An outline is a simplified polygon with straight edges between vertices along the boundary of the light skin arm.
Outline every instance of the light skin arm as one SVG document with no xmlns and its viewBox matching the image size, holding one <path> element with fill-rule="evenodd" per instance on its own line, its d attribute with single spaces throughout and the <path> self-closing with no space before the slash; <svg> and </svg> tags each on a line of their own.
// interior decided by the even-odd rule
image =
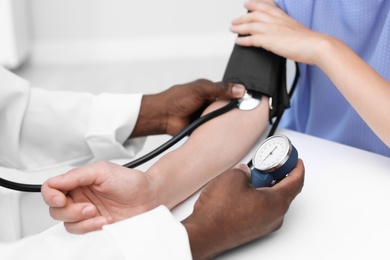
<svg viewBox="0 0 390 260">
<path fill-rule="evenodd" d="M 52 178 L 45 182 L 42 188 L 42 194 L 46 203 L 50 206 L 50 214 L 55 219 L 64 221 L 66 229 L 73 233 L 82 233 L 100 229 L 103 225 L 124 219 L 152 209 L 161 204 L 172 208 L 206 184 L 210 180 L 235 164 L 249 151 L 266 127 L 268 118 L 268 105 L 267 98 L 263 97 L 260 106 L 250 111 L 243 111 L 235 109 L 208 122 L 196 129 L 182 146 L 175 150 L 166 154 L 145 173 L 106 162 L 101 162 L 77 168 L 63 175 Z M 225 105 L 227 101 L 220 100 L 211 104 L 205 113 Z"/>
<path fill-rule="evenodd" d="M 264 97 L 259 107 L 250 111 L 243 111 L 235 109 L 208 122 L 193 132 L 188 140 L 181 146 L 175 150 L 164 156 L 147 171 L 147 174 L 156 180 L 155 183 L 159 183 L 159 199 L 158 203 L 163 204 L 170 208 L 178 204 L 222 172 L 236 164 L 239 160 L 247 154 L 266 127 L 268 116 L 268 98 Z M 207 109 L 206 113 L 219 107 L 226 105 L 226 101 L 216 101 Z M 184 162 L 182 163 L 171 163 L 173 162 Z"/>
<path fill-rule="evenodd" d="M 237 33 L 251 36 L 237 38 L 236 43 L 243 46 L 250 46 L 261 47 L 282 56 L 295 61 L 318 66 L 331 80 L 357 112 L 383 142 L 390 147 L 390 122 L 388 115 L 390 108 L 390 82 L 383 78 L 345 44 L 341 41 L 331 36 L 316 32 L 309 29 L 290 17 L 271 0 L 253 0 L 245 3 L 245 7 L 251 12 L 236 19 L 232 22 L 231 31 Z"/>
</svg>

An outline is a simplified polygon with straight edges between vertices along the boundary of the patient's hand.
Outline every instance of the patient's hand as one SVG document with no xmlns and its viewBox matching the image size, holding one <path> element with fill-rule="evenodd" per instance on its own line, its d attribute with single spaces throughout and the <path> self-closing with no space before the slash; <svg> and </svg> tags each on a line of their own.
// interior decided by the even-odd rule
<svg viewBox="0 0 390 260">
<path fill-rule="evenodd" d="M 154 191 L 153 180 L 148 174 L 137 170 L 130 169 L 108 162 L 99 162 L 74 169 L 62 175 L 54 177 L 46 181 L 42 186 L 42 194 L 45 201 L 50 207 L 50 215 L 57 220 L 63 221 L 66 229 L 72 233 L 84 233 L 101 229 L 103 225 L 131 217 L 152 209 L 156 207 L 154 200 L 157 196 Z"/>
</svg>

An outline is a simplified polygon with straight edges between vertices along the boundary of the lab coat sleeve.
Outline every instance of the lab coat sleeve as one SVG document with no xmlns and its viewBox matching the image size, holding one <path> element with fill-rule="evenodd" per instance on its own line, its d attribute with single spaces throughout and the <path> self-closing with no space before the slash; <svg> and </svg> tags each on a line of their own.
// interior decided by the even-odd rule
<svg viewBox="0 0 390 260">
<path fill-rule="evenodd" d="M 121 223 L 121 222 L 105 226 L 104 230 L 109 232 L 116 241 L 121 249 L 125 259 L 159 259 L 182 260 L 192 259 L 191 251 L 187 232 L 184 226 L 173 217 L 168 209 L 164 206 L 160 206 L 155 209 L 127 220 L 125 221 L 128 223 Z M 131 225 L 131 231 L 124 233 L 122 225 Z M 134 256 L 139 256 L 135 258 Z"/>
<path fill-rule="evenodd" d="M 105 93 L 95 96 L 89 93 L 58 91 L 52 91 L 30 87 L 29 83 L 23 79 L 0 67 L 0 144 L 0 165 L 25 170 L 34 170 L 65 165 L 77 165 L 95 160 L 128 158 L 133 156 L 142 147 L 143 139 L 138 139 L 128 142 L 129 137 L 135 125 L 138 115 L 143 94 L 111 94 Z"/>
<path fill-rule="evenodd" d="M 16 242 L 0 244 L 1 260 L 28 259 L 54 259 L 58 260 L 79 259 L 92 259 L 96 260 L 117 259 L 124 259 L 128 260 L 133 259 L 141 260 L 158 259 L 176 259 L 181 260 L 192 259 L 188 237 L 185 228 L 181 223 L 176 221 L 167 208 L 160 206 L 148 212 L 129 219 L 106 226 L 102 231 L 93 232 L 82 235 L 73 235 L 66 232 L 62 224 L 60 224 L 40 234 L 22 239 Z"/>
</svg>

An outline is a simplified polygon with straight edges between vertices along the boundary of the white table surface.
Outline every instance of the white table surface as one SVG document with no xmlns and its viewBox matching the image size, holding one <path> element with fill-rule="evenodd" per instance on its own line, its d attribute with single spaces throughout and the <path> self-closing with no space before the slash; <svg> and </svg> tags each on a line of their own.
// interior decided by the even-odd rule
<svg viewBox="0 0 390 260">
<path fill-rule="evenodd" d="M 229 260 L 264 259 L 272 260 L 277 259 L 317 260 L 324 259 L 390 259 L 390 158 L 362 150 L 284 129 L 279 129 L 276 133 L 285 134 L 292 141 L 305 165 L 305 184 L 303 190 L 293 202 L 286 216 L 282 228 L 266 237 L 232 250 L 218 257 L 217 259 Z M 179 221 L 192 212 L 193 205 L 199 194 L 198 193 L 172 211 Z M 253 149 L 242 161 L 246 163 L 250 161 L 257 144 Z"/>
<path fill-rule="evenodd" d="M 277 131 L 287 135 L 295 145 L 305 165 L 305 184 L 302 192 L 292 204 L 286 216 L 283 227 L 278 231 L 265 238 L 256 241 L 222 255 L 218 259 L 317 259 L 390 259 L 390 158 L 336 143 L 286 130 Z"/>
<path fill-rule="evenodd" d="M 288 130 L 280 129 L 276 132 L 286 134 L 294 144 L 304 162 L 306 171 L 305 180 L 305 185 L 301 193 L 292 204 L 286 216 L 283 227 L 278 231 L 264 238 L 260 239 L 221 255 L 218 259 L 363 259 L 390 259 L 390 158 Z M 30 234 L 41 231 L 45 226 L 49 227 L 57 222 L 50 219 L 45 206 L 38 194 L 15 192 L 0 188 L 0 241 L 11 241 Z M 40 183 L 49 176 L 65 172 L 67 168 L 53 170 L 37 173 L 25 173 L 14 170 L 6 170 L 0 167 L 0 176 L 19 181 Z M 185 218 L 191 211 L 199 192 L 174 209 L 173 213 L 178 220 Z M 253 150 L 242 161 L 246 163 L 250 160 Z"/>
</svg>

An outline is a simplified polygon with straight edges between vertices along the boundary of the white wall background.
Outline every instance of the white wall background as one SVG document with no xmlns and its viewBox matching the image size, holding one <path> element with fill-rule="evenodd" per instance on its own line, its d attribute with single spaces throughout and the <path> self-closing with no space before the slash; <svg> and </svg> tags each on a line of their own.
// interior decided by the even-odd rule
<svg viewBox="0 0 390 260">
<path fill-rule="evenodd" d="M 22 62 L 23 62 L 29 53 L 30 49 L 30 42 L 29 19 L 29 13 L 27 9 L 25 0 L 0 0 L 0 64 L 12 68 L 17 67 Z"/>
<path fill-rule="evenodd" d="M 231 20 L 246 11 L 242 6 L 243 0 L 199 0 L 195 1 L 183 0 L 151 0 L 147 1 L 125 0 L 35 0 L 28 3 L 31 14 L 31 29 L 33 40 L 33 61 L 42 63 L 63 62 L 113 61 L 144 58 L 162 58 L 186 55 L 190 56 L 207 55 L 229 55 L 235 37 L 229 30 Z"/>
<path fill-rule="evenodd" d="M 154 35 L 193 33 L 205 33 L 226 32 L 231 20 L 242 8 L 242 0 L 199 0 L 195 1 L 191 0 L 110 0 L 34 0 L 29 2 L 33 16 L 33 32 L 36 40 L 64 40 L 86 38 L 93 39 L 139 37 Z"/>
</svg>

